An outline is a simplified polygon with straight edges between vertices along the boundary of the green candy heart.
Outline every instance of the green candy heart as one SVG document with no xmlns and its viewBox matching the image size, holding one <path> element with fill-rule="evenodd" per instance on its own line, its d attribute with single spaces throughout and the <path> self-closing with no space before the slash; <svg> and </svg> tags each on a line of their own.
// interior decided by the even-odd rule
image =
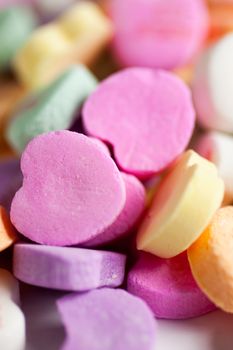
<svg viewBox="0 0 233 350">
<path fill-rule="evenodd" d="M 35 137 L 45 132 L 69 129 L 73 122 L 75 114 L 89 94 L 93 92 L 98 84 L 96 79 L 89 70 L 82 65 L 73 66 L 68 70 L 54 82 L 43 90 L 24 100 L 18 111 L 11 120 L 8 126 L 6 136 L 10 144 L 17 152 L 21 153 L 25 148 L 29 141 Z"/>
<path fill-rule="evenodd" d="M 0 70 L 6 69 L 18 50 L 25 42 L 36 25 L 37 24 L 37 20 L 34 13 L 28 8 L 24 6 L 13 6 L 8 8 L 1 10 L 0 12 Z"/>
</svg>

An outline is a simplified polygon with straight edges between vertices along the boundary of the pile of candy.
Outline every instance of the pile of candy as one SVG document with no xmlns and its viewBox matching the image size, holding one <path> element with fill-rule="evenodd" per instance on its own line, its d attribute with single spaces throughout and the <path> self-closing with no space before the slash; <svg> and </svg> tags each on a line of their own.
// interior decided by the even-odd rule
<svg viewBox="0 0 233 350">
<path fill-rule="evenodd" d="M 0 350 L 23 350 L 25 346 L 25 317 L 20 308 L 19 283 L 66 292 L 65 296 L 58 298 L 56 306 L 67 334 L 61 350 L 156 350 L 156 318 L 177 320 L 200 316 L 218 308 L 233 314 L 233 195 L 233 3 L 221 0 L 112 0 L 97 2 L 83 1 L 12 1 L 1 4 L 0 20 L 0 251 L 7 250 L 13 263 L 12 272 L 0 268 Z M 7 266 L 3 256 L 1 267 Z"/>
</svg>

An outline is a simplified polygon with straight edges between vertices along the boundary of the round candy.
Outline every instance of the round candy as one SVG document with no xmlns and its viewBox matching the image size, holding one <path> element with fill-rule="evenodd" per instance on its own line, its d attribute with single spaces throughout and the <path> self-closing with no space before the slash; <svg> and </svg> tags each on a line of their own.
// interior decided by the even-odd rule
<svg viewBox="0 0 233 350">
<path fill-rule="evenodd" d="M 5 207 L 0 206 L 0 252 L 6 249 L 12 245 L 17 239 L 17 235 L 15 230 L 12 224 L 11 223 L 8 212 L 3 208 Z"/>
<path fill-rule="evenodd" d="M 13 159 L 9 159 L 11 160 L 5 160 L 0 162 L 0 185 L 1 183 L 0 190 L 0 204 L 4 206 L 7 210 L 9 210 L 11 205 L 12 200 L 16 192 L 20 187 L 22 184 L 23 177 L 20 168 L 20 164 L 19 160 Z"/>
<path fill-rule="evenodd" d="M 233 101 L 232 97 L 233 83 L 233 67 L 232 63 L 233 59 L 233 33 L 230 33 L 217 42 L 217 44 L 203 53 L 198 63 L 194 74 L 193 89 L 193 95 L 199 123 L 204 127 L 208 129 L 212 129 L 227 132 L 233 132 Z"/>
<path fill-rule="evenodd" d="M 11 208 L 11 219 L 17 230 L 33 241 L 43 244 L 62 246 L 80 244 L 91 239 L 95 238 L 114 222 L 125 205 L 125 187 L 120 173 L 112 159 L 107 155 L 86 136 L 71 131 L 58 131 L 40 135 L 31 141 L 24 152 L 21 161 L 21 166 L 24 177 L 23 185 L 14 197 Z"/>
<path fill-rule="evenodd" d="M 22 46 L 34 28 L 37 22 L 35 16 L 29 8 L 22 6 L 14 6 L 0 10 L 0 54 L 0 70 L 7 67 L 19 48 Z"/>
<path fill-rule="evenodd" d="M 113 147 L 115 159 L 121 168 L 126 172 L 142 178 L 148 178 L 166 168 L 179 154 L 183 152 L 189 141 L 193 131 L 195 115 L 189 91 L 183 82 L 170 73 L 143 68 L 131 68 L 119 72 L 103 81 L 85 103 L 83 113 L 84 125 L 88 133 L 110 143 Z"/>
<path fill-rule="evenodd" d="M 14 247 L 14 256 L 13 258 L 14 264 L 13 268 L 14 274 L 19 280 L 32 285 L 54 289 L 72 291 L 84 291 L 105 286 L 113 287 L 117 287 L 121 285 L 124 279 L 126 257 L 121 254 L 104 251 L 99 251 L 77 248 L 58 247 L 27 244 L 16 244 Z"/>
<path fill-rule="evenodd" d="M 6 302 L 6 298 L 0 298 L 0 317 L 1 321 L 0 326 L 0 349 L 5 350 L 21 350 L 25 349 L 25 319 L 23 314 L 19 307 L 11 301 Z"/>
<path fill-rule="evenodd" d="M 122 173 L 123 180 L 125 184 L 126 192 L 126 200 L 125 205 L 120 214 L 117 218 L 115 222 L 100 235 L 95 239 L 92 240 L 85 243 L 85 246 L 91 247 L 100 245 L 122 238 L 126 235 L 131 232 L 133 228 L 138 221 L 142 214 L 145 207 L 146 198 L 145 197 L 145 191 L 144 187 L 141 183 L 136 177 Z"/>
<path fill-rule="evenodd" d="M 191 60 L 201 46 L 208 32 L 208 13 L 207 8 L 203 0 L 152 0 L 148 1 L 142 0 L 112 0 L 110 10 L 115 28 L 115 36 L 113 44 L 114 52 L 122 64 L 129 66 L 144 66 L 156 68 L 172 69 L 185 64 Z"/>
<path fill-rule="evenodd" d="M 192 272 L 195 279 L 201 289 L 215 305 L 227 312 L 233 313 L 233 248 L 233 207 L 231 206 L 219 209 L 210 224 L 206 229 L 201 236 L 188 250 L 188 256 Z"/>
<path fill-rule="evenodd" d="M 74 66 L 69 69 L 53 83 L 43 90 L 26 99 L 22 104 L 21 108 L 18 112 L 16 111 L 15 116 L 9 124 L 7 132 L 8 141 L 16 151 L 21 152 L 23 151 L 28 142 L 36 136 L 46 132 L 64 129 L 68 129 L 73 122 L 75 113 L 81 106 L 83 102 L 88 96 L 97 86 L 97 81 L 88 69 L 81 65 L 77 66 Z"/>
<path fill-rule="evenodd" d="M 156 317 L 168 319 L 183 319 L 200 316 L 201 315 L 216 309 L 216 308 L 206 297 L 200 290 L 192 276 L 186 253 L 184 253 L 172 259 L 162 259 L 146 253 L 142 253 L 138 261 L 130 271 L 128 275 L 127 290 L 131 293 L 143 299 L 150 307 Z"/>
<path fill-rule="evenodd" d="M 212 217 L 221 204 L 224 193 L 224 186 L 223 182 L 219 177 L 215 165 L 191 151 L 187 151 L 179 159 L 171 171 L 166 175 L 157 191 L 152 204 L 139 230 L 137 237 L 137 249 L 151 253 L 163 258 L 170 258 L 175 256 L 186 250 L 201 234 L 204 229 L 209 223 Z"/>
<path fill-rule="evenodd" d="M 232 156 L 233 152 L 233 137 L 217 132 L 210 132 L 205 134 L 199 138 L 196 145 L 196 149 L 199 154 L 213 162 L 216 166 L 218 170 L 220 177 L 224 180 L 225 188 L 225 198 L 224 203 L 231 203 L 233 200 L 233 160 Z"/>
<path fill-rule="evenodd" d="M 15 303 L 19 305 L 20 303 L 19 284 L 18 282 L 8 270 L 0 268 L 0 300 L 4 297 L 9 300 L 9 299 L 13 301 Z"/>
<path fill-rule="evenodd" d="M 151 350 L 155 348 L 156 334 L 156 324 L 152 313 L 146 304 L 138 298 L 131 295 L 124 290 L 103 288 L 103 289 L 96 290 L 83 294 L 72 294 L 64 297 L 58 300 L 58 309 L 65 327 L 67 335 L 62 350 L 72 350 L 77 349 L 77 343 L 79 350 L 124 350 Z"/>
</svg>

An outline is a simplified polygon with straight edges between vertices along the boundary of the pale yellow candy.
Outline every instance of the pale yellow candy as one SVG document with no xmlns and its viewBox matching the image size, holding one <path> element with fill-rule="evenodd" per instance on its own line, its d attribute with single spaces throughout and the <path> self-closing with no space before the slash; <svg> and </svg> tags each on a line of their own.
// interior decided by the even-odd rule
<svg viewBox="0 0 233 350">
<path fill-rule="evenodd" d="M 110 40 L 112 36 L 112 26 L 110 21 L 102 12 L 98 5 L 90 2 L 80 2 L 69 10 L 56 21 L 41 27 L 34 32 L 24 46 L 18 52 L 14 60 L 13 66 L 19 78 L 24 85 L 31 90 L 43 88 L 50 83 L 62 73 L 71 65 L 75 63 L 81 63 L 88 65 L 92 63 L 103 48 Z"/>
<path fill-rule="evenodd" d="M 22 49 L 18 53 L 14 61 L 14 67 L 24 85 L 31 89 L 36 89 L 45 85 L 55 78 L 57 74 L 66 64 L 66 59 L 71 51 L 72 45 L 70 41 L 63 32 L 61 28 L 54 24 L 50 24 L 39 28 L 35 31 Z"/>
<path fill-rule="evenodd" d="M 172 170 L 164 179 L 157 192 L 151 207 L 140 228 L 137 238 L 137 248 L 164 258 L 170 258 L 179 254 L 185 250 L 198 238 L 210 221 L 216 210 L 220 207 L 224 193 L 224 186 L 223 182 L 219 177 L 215 165 L 198 155 L 193 151 L 186 151 L 180 158 Z"/>
</svg>

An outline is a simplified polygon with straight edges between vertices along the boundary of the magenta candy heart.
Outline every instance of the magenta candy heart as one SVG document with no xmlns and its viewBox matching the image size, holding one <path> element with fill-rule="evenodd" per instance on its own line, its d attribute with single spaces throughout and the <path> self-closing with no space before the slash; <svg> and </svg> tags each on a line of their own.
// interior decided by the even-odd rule
<svg viewBox="0 0 233 350">
<path fill-rule="evenodd" d="M 114 156 L 121 169 L 140 178 L 145 179 L 163 170 L 183 152 L 187 145 L 193 132 L 195 117 L 190 91 L 182 81 L 171 73 L 144 68 L 131 68 L 119 72 L 111 76 L 101 83 L 85 103 L 83 113 L 84 125 L 86 130 L 89 134 L 109 143 L 113 146 Z"/>
<path fill-rule="evenodd" d="M 145 195 L 145 189 L 141 182 L 134 176 L 122 173 L 122 176 L 125 184 L 126 192 L 126 200 L 125 205 L 122 211 L 113 224 L 97 237 L 83 244 L 88 247 L 92 247 L 104 244 L 122 238 L 131 232 L 134 227 L 140 218 L 145 208 L 145 204 L 146 200 Z"/>
<path fill-rule="evenodd" d="M 125 204 L 125 187 L 120 173 L 112 159 L 106 154 L 94 142 L 84 135 L 68 131 L 59 131 L 41 135 L 30 142 L 23 154 L 21 161 L 21 167 L 24 179 L 22 188 L 16 194 L 11 205 L 11 219 L 16 228 L 28 238 L 38 243 L 61 246 L 78 244 L 97 237 L 101 233 L 115 221 Z"/>
<path fill-rule="evenodd" d="M 43 287 L 69 291 L 85 291 L 105 286 L 112 287 L 117 287 L 121 285 L 124 279 L 125 265 L 126 259 L 125 255 L 113 252 L 92 250 L 72 247 L 61 247 L 47 246 L 32 244 L 16 244 L 14 247 L 14 261 L 13 266 L 14 274 L 19 280 L 32 285 Z"/>
<path fill-rule="evenodd" d="M 152 309 L 156 317 L 168 319 L 183 319 L 200 316 L 216 309 L 216 308 L 201 291 L 197 285 L 192 275 L 186 252 L 174 258 L 168 259 L 162 259 L 147 253 L 142 253 L 138 261 L 128 274 L 128 284 L 127 288 L 129 292 L 143 299 Z"/>
<path fill-rule="evenodd" d="M 64 297 L 58 300 L 58 309 L 65 327 L 67 336 L 63 346 L 62 350 L 149 350 L 155 349 L 156 337 L 156 323 L 150 310 L 146 304 L 141 300 L 120 289 L 116 289 L 102 288 L 104 289 L 94 290 L 87 293 L 79 294 L 72 294 Z"/>
</svg>

